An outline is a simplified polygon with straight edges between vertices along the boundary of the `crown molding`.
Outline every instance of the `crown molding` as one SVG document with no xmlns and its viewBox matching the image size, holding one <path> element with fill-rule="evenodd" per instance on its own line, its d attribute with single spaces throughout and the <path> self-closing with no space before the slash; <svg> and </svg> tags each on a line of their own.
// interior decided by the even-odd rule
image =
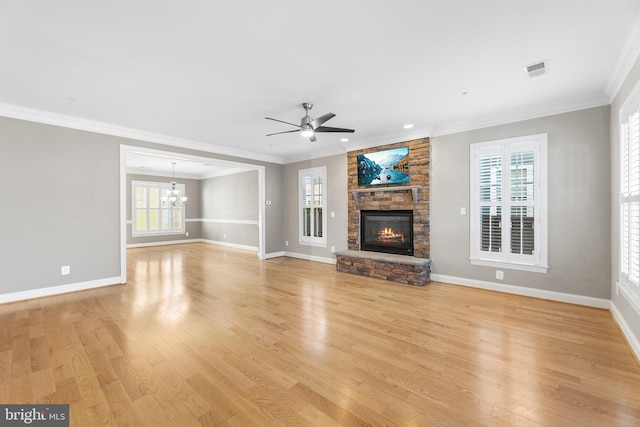
<svg viewBox="0 0 640 427">
<path fill-rule="evenodd" d="M 614 70 L 605 89 L 605 91 L 609 98 L 609 103 L 612 103 L 625 81 L 634 65 L 640 56 L 640 16 L 638 16 L 627 40 Z"/>
<path fill-rule="evenodd" d="M 330 148 L 319 150 L 315 150 L 311 152 L 297 154 L 289 156 L 284 157 L 284 164 L 286 164 L 309 160 L 338 155 L 346 153 L 346 150 L 344 146 L 335 146 Z"/>
<path fill-rule="evenodd" d="M 524 109 L 475 118 L 470 120 L 417 129 L 413 129 L 409 132 L 397 133 L 384 136 L 346 143 L 343 151 L 335 149 L 333 153 L 328 150 L 320 152 L 306 153 L 294 156 L 285 157 L 284 162 L 288 163 L 325 157 L 351 151 L 377 147 L 383 145 L 424 138 L 442 136 L 474 130 L 539 118 L 608 105 L 610 104 L 609 97 L 605 94 L 588 97 L 577 97 L 562 103 L 548 103 Z"/>
<path fill-rule="evenodd" d="M 576 111 L 608 105 L 610 104 L 608 97 L 604 94 L 590 97 L 579 97 L 562 103 L 546 104 L 507 113 L 496 114 L 461 122 L 447 124 L 434 127 L 432 137 L 442 136 L 474 130 L 529 120 Z"/>
<path fill-rule="evenodd" d="M 426 127 L 422 128 L 412 129 L 408 131 L 386 135 L 382 137 L 371 138 L 347 144 L 347 151 L 353 151 L 376 147 L 383 145 L 399 143 L 400 142 L 411 141 L 430 137 L 432 133 L 433 127 Z"/>
<path fill-rule="evenodd" d="M 522 110 L 491 115 L 464 121 L 416 129 L 409 131 L 351 142 L 325 149 L 283 157 L 273 156 L 233 149 L 228 147 L 206 144 L 201 142 L 167 136 L 110 124 L 40 111 L 0 103 L 0 116 L 13 118 L 121 137 L 224 155 L 279 164 L 286 164 L 343 154 L 349 151 L 371 148 L 383 145 L 429 137 L 441 136 L 527 120 L 575 111 L 607 105 L 611 102 L 607 94 L 590 97 L 581 97 L 561 103 L 545 104 Z M 640 53 L 640 42 L 637 46 Z"/>
<path fill-rule="evenodd" d="M 166 145 L 211 153 L 279 164 L 284 164 L 283 157 L 266 155 L 197 141 L 173 137 L 97 121 L 52 113 L 44 111 L 0 103 L 0 116 L 85 131 Z"/>
</svg>

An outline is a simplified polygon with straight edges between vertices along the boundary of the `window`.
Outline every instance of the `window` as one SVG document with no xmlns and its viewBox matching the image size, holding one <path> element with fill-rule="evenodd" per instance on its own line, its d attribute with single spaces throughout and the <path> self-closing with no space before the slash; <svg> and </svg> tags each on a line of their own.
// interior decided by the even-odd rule
<svg viewBox="0 0 640 427">
<path fill-rule="evenodd" d="M 184 206 L 175 208 L 162 206 L 161 199 L 172 186 L 168 183 L 147 182 L 137 181 L 132 181 L 132 235 L 136 236 L 145 235 L 180 233 L 185 233 L 185 218 Z M 184 184 L 177 184 L 177 188 L 185 195 L 185 188 Z"/>
<path fill-rule="evenodd" d="M 545 133 L 531 136 L 474 144 L 470 146 L 471 172 L 471 214 L 470 259 L 472 264 L 539 272 L 547 272 L 546 169 L 546 153 L 547 137 Z"/>
<path fill-rule="evenodd" d="M 326 167 L 307 169 L 299 171 L 299 202 L 300 200 L 299 219 L 300 226 L 299 241 L 301 244 L 326 246 L 326 196 L 325 192 L 326 186 Z"/>
<path fill-rule="evenodd" d="M 620 140 L 621 162 L 620 227 L 620 284 L 625 292 L 639 309 L 640 307 L 640 88 L 636 87 L 620 111 Z"/>
</svg>

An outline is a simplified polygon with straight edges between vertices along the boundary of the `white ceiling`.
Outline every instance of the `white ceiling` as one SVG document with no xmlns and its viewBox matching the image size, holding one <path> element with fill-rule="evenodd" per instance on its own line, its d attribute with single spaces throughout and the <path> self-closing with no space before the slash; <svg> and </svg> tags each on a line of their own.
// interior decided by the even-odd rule
<svg viewBox="0 0 640 427">
<path fill-rule="evenodd" d="M 245 165 L 217 159 L 205 158 L 163 151 L 133 148 L 130 148 L 125 151 L 125 160 L 126 168 L 128 173 L 140 174 L 154 176 L 159 176 L 194 179 L 205 179 L 244 172 L 254 169 Z"/>
<path fill-rule="evenodd" d="M 291 0 L 226 2 L 186 0 L 178 2 L 138 1 L 37 0 L 10 1 L 0 1 L 0 114 L 147 140 L 282 163 L 360 148 L 600 105 L 608 104 L 638 51 L 640 36 L 640 3 L 636 0 L 536 0 L 406 0 L 402 1 L 326 0 L 316 4 Z M 303 115 L 300 102 L 313 102 L 313 118 L 332 111 L 337 116 L 324 125 L 357 129 L 354 134 L 319 134 L 315 144 L 295 133 L 266 137 L 267 133 L 292 129 L 287 125 L 263 119 L 268 116 L 297 124 Z M 522 67 L 547 59 L 550 73 L 528 79 Z M 414 129 L 402 128 L 410 122 Z"/>
</svg>

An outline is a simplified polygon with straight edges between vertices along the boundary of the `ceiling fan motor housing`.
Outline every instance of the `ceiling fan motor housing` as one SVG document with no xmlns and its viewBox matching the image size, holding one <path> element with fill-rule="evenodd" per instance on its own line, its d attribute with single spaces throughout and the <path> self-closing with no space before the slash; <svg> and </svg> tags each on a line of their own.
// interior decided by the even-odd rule
<svg viewBox="0 0 640 427">
<path fill-rule="evenodd" d="M 323 126 L 324 123 L 333 118 L 336 114 L 328 113 L 315 119 L 315 120 L 309 116 L 309 111 L 313 106 L 313 104 L 309 102 L 305 102 L 300 105 L 305 111 L 305 115 L 300 121 L 300 125 L 298 126 L 293 123 L 268 117 L 265 117 L 265 119 L 279 122 L 291 125 L 296 127 L 299 129 L 273 133 L 266 135 L 270 136 L 278 134 L 289 133 L 300 131 L 302 135 L 309 138 L 311 142 L 316 142 L 315 132 L 340 132 L 353 133 L 354 129 L 349 129 Z"/>
</svg>

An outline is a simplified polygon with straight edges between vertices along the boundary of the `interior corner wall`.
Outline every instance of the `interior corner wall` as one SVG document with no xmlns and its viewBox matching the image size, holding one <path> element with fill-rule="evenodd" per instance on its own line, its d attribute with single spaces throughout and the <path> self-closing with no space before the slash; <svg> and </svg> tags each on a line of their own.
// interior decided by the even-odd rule
<svg viewBox="0 0 640 427">
<path fill-rule="evenodd" d="M 126 195 L 127 235 L 127 245 L 151 244 L 168 242 L 201 239 L 201 222 L 199 221 L 201 213 L 201 181 L 196 179 L 191 179 L 177 178 L 178 183 L 185 185 L 185 193 L 188 198 L 185 208 L 185 231 L 189 233 L 188 238 L 184 233 L 176 234 L 167 234 L 151 236 L 132 236 L 132 206 L 131 181 L 142 181 L 168 183 L 172 179 L 164 176 L 132 174 L 127 174 Z"/>
<path fill-rule="evenodd" d="M 316 159 L 291 163 L 284 165 L 282 182 L 284 198 L 283 231 L 283 243 L 288 241 L 289 246 L 285 246 L 284 250 L 289 253 L 298 255 L 303 258 L 327 260 L 335 261 L 335 257 L 331 250 L 332 246 L 338 251 L 347 249 L 347 232 L 348 200 L 349 194 L 347 190 L 347 153 Z M 298 170 L 313 168 L 327 166 L 327 184 L 326 188 L 328 213 L 327 220 L 327 246 L 322 247 L 299 244 L 299 191 L 298 187 L 299 181 Z M 336 216 L 331 216 L 332 211 Z"/>
<path fill-rule="evenodd" d="M 259 184 L 257 170 L 201 180 L 201 209 L 200 214 L 203 239 L 228 244 L 259 248 L 259 229 L 258 225 L 259 217 Z"/>
<path fill-rule="evenodd" d="M 618 317 L 617 319 L 634 349 L 638 358 L 640 358 L 640 307 L 634 304 L 624 292 L 616 288 L 620 277 L 620 241 L 619 237 L 620 223 L 620 176 L 621 172 L 620 161 L 620 140 L 619 111 L 635 86 L 640 84 L 640 59 L 638 59 L 633 66 L 623 84 L 616 95 L 611 105 L 610 117 L 611 127 L 611 195 L 610 200 L 612 237 L 611 242 L 611 260 L 612 270 L 610 278 L 612 307 Z"/>
<path fill-rule="evenodd" d="M 283 174 L 284 166 L 280 164 L 266 164 L 265 173 L 265 203 L 270 201 L 269 205 L 264 205 L 264 218 L 263 220 L 265 228 L 264 232 L 265 236 L 264 249 L 265 255 L 280 253 L 284 247 L 284 240 L 283 236 L 284 230 L 283 219 L 286 208 L 284 205 L 285 197 L 283 193 Z"/>
<path fill-rule="evenodd" d="M 2 265 L 0 280 L 0 295 L 120 277 L 120 149 L 114 137 L 14 119 L 0 117 L 0 183 L 0 198 L 13 201 L 12 206 L 3 208 L 0 223 L 0 258 Z M 61 275 L 61 266 L 69 265 L 70 275 Z"/>
<path fill-rule="evenodd" d="M 610 196 L 611 186 L 609 106 L 593 108 L 443 136 L 432 137 L 431 242 L 432 274 L 437 275 L 571 294 L 608 300 L 611 296 L 611 251 L 607 242 L 611 242 L 610 221 Z M 504 269 L 504 280 L 496 280 L 495 268 L 471 265 L 469 260 L 470 234 L 470 216 L 460 214 L 462 208 L 469 212 L 470 201 L 469 160 L 470 144 L 540 133 L 548 133 L 548 240 L 549 268 L 546 274 Z"/>
</svg>

